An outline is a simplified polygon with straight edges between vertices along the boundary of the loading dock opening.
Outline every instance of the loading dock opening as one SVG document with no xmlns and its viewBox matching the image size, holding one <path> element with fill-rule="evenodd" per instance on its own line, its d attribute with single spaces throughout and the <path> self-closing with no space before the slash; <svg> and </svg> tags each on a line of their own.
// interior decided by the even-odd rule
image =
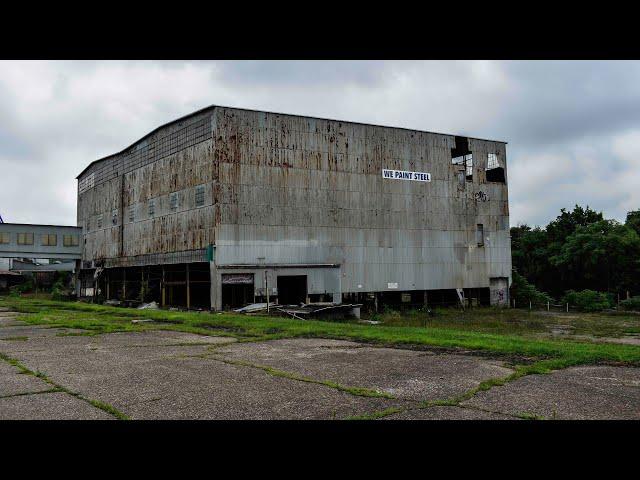
<svg viewBox="0 0 640 480">
<path fill-rule="evenodd" d="M 237 274 L 221 274 L 222 305 L 224 309 L 241 307 L 254 301 L 254 274 L 250 273 L 241 273 Z"/>
<path fill-rule="evenodd" d="M 306 303 L 307 291 L 307 275 L 297 275 L 293 276 L 277 276 L 278 304 L 291 305 L 295 304 Z"/>
</svg>

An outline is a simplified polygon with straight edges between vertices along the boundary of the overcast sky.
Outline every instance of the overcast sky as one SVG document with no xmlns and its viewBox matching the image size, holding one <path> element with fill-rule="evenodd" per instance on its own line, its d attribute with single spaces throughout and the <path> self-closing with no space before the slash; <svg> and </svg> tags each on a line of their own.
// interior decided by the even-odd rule
<svg viewBox="0 0 640 480">
<path fill-rule="evenodd" d="M 640 209 L 640 62 L 544 62 L 540 61 L 506 62 L 481 61 L 433 62 L 316 61 L 162 62 L 6 62 L 0 62 L 0 213 L 6 222 L 76 224 L 76 175 L 97 158 L 119 151 L 161 124 L 213 104 L 347 120 L 507 141 L 511 224 L 543 225 L 558 215 L 560 208 L 581 204 L 603 211 L 607 217 L 623 220 L 628 210 Z"/>
</svg>

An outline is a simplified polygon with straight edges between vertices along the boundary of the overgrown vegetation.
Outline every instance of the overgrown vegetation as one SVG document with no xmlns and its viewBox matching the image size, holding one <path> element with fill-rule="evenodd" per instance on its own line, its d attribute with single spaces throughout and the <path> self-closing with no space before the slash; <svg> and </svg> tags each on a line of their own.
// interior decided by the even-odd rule
<svg viewBox="0 0 640 480">
<path fill-rule="evenodd" d="M 530 302 L 534 305 L 543 305 L 548 303 L 553 303 L 553 299 L 547 294 L 538 290 L 535 286 L 531 284 L 521 275 L 514 271 L 512 276 L 511 299 L 515 301 L 515 305 L 525 307 Z"/>
<path fill-rule="evenodd" d="M 620 302 L 621 309 L 635 311 L 640 311 L 640 296 L 635 296 Z"/>
<path fill-rule="evenodd" d="M 567 303 L 587 312 L 593 312 L 600 311 L 611 308 L 614 304 L 610 294 L 595 291 L 587 289 L 578 292 L 571 290 L 566 293 L 562 300 L 563 303 Z"/>
<path fill-rule="evenodd" d="M 629 212 L 624 224 L 604 218 L 602 213 L 576 205 L 572 211 L 561 210 L 561 214 L 545 227 L 533 227 L 522 225 L 511 228 L 513 266 L 515 271 L 538 289 L 560 299 L 569 292 L 591 291 L 609 294 L 608 299 L 626 298 L 627 293 L 640 295 L 640 210 Z M 584 292 L 583 299 L 591 296 L 591 301 L 586 303 L 601 308 L 606 303 L 603 296 L 596 297 Z"/>
<path fill-rule="evenodd" d="M 136 331 L 162 329 L 210 335 L 235 337 L 240 341 L 256 341 L 280 338 L 307 337 L 330 338 L 369 342 L 386 345 L 468 350 L 482 352 L 493 355 L 527 359 L 539 368 L 561 367 L 587 363 L 610 362 L 640 365 L 640 346 L 534 337 L 530 331 L 500 330 L 486 331 L 483 318 L 503 322 L 508 328 L 515 318 L 510 316 L 523 312 L 506 310 L 503 317 L 497 317 L 499 309 L 478 309 L 474 312 L 465 312 L 466 318 L 479 315 L 472 327 L 458 319 L 459 311 L 443 312 L 424 322 L 426 326 L 409 326 L 369 325 L 311 320 L 302 321 L 288 318 L 254 317 L 230 313 L 211 314 L 207 313 L 128 309 L 75 302 L 63 302 L 7 297 L 0 297 L 0 305 L 24 313 L 20 318 L 28 323 L 60 327 L 84 329 L 97 334 L 121 331 Z M 150 318 L 156 322 L 132 323 L 132 319 Z M 630 320 L 623 317 L 614 317 L 617 322 L 637 321 L 637 315 Z M 526 312 L 524 318 L 533 321 L 540 320 L 532 313 Z M 630 328 L 640 333 L 640 324 L 632 323 Z"/>
</svg>

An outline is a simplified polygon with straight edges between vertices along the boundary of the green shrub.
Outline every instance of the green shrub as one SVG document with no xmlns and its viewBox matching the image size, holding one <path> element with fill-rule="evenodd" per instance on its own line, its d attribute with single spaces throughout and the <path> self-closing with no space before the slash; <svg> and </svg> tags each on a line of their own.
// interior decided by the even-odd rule
<svg viewBox="0 0 640 480">
<path fill-rule="evenodd" d="M 629 310 L 640 311 L 640 296 L 635 296 L 628 299 L 624 300 L 620 302 L 620 307 L 625 310 Z"/>
<path fill-rule="evenodd" d="M 514 271 L 512 277 L 512 283 L 510 291 L 511 295 L 511 299 L 515 300 L 517 306 L 523 306 L 528 305 L 530 301 L 534 304 L 545 304 L 548 302 L 553 302 L 553 299 L 547 294 L 538 290 L 535 286 L 531 284 L 521 275 Z"/>
<path fill-rule="evenodd" d="M 22 293 L 26 293 L 30 292 L 34 290 L 34 283 L 32 277 L 26 277 L 25 281 L 19 284 L 10 287 L 10 296 L 15 297 L 19 297 Z"/>
<path fill-rule="evenodd" d="M 582 310 L 591 312 L 604 310 L 612 307 L 614 303 L 611 295 L 607 293 L 590 290 L 586 289 L 587 290 L 578 291 L 568 290 L 562 300 L 563 303 L 567 303 L 571 306 L 575 306 Z"/>
<path fill-rule="evenodd" d="M 53 300 L 68 300 L 72 298 L 73 292 L 69 285 L 70 279 L 71 276 L 69 272 L 58 272 L 56 275 L 56 281 L 53 283 L 51 292 Z"/>
</svg>

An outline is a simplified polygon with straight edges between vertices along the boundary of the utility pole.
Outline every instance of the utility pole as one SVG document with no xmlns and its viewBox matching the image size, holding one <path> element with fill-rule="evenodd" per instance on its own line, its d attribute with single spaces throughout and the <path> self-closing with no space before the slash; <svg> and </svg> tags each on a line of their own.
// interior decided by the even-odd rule
<svg viewBox="0 0 640 480">
<path fill-rule="evenodd" d="M 269 298 L 268 279 L 268 274 L 266 268 L 264 273 L 265 277 L 265 284 L 266 296 L 267 310 L 267 314 L 269 314 Z"/>
</svg>

